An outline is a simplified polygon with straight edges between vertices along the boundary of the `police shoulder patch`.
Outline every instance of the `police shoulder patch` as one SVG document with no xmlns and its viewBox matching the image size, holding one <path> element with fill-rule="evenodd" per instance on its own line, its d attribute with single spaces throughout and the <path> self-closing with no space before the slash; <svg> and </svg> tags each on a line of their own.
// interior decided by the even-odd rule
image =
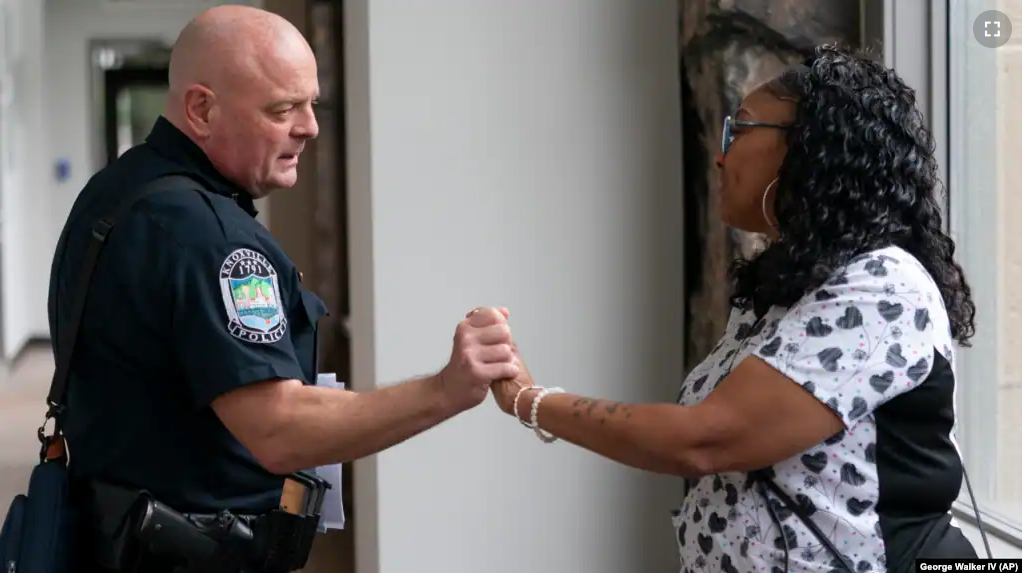
<svg viewBox="0 0 1023 573">
<path fill-rule="evenodd" d="M 246 342 L 268 344 L 277 342 L 284 336 L 287 326 L 287 320 L 282 307 L 278 275 L 270 261 L 263 254 L 250 249 L 242 248 L 234 251 L 227 256 L 220 269 L 219 278 L 223 300 L 229 321 L 227 326 L 232 335 Z"/>
</svg>

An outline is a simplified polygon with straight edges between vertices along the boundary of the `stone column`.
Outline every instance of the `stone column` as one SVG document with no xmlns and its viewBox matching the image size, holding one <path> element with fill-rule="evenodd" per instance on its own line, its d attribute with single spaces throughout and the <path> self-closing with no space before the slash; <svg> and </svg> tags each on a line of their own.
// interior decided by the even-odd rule
<svg viewBox="0 0 1023 573">
<path fill-rule="evenodd" d="M 683 127 L 686 260 L 686 370 L 694 368 L 712 349 L 727 322 L 730 290 L 726 274 L 731 261 L 738 254 L 749 254 L 762 243 L 761 237 L 725 227 L 718 218 L 718 173 L 713 161 L 720 147 L 722 119 L 738 107 L 745 93 L 808 55 L 813 45 L 835 42 L 854 47 L 860 44 L 860 1 L 852 0 L 679 0 Z"/>
</svg>

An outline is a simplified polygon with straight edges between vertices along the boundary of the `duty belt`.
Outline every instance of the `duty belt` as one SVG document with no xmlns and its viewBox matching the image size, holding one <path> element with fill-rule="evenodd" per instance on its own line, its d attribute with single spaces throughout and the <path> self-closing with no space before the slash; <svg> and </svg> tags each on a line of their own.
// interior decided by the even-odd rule
<svg viewBox="0 0 1023 573">
<path fill-rule="evenodd" d="M 261 573 L 285 573 L 305 567 L 319 522 L 325 491 L 331 484 L 306 472 L 299 472 L 286 477 L 278 509 L 259 515 L 235 514 L 227 510 L 212 514 L 181 513 L 158 501 L 148 491 L 130 489 L 99 481 L 92 481 L 88 488 L 86 506 L 94 526 L 84 549 L 96 564 L 119 572 L 130 573 L 159 563 L 175 573 L 235 572 L 243 570 Z"/>
</svg>

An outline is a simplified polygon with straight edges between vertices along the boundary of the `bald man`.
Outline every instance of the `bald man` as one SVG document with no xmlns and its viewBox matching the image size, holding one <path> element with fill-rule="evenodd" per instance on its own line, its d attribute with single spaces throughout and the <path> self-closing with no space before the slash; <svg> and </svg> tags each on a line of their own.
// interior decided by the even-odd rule
<svg viewBox="0 0 1023 573">
<path fill-rule="evenodd" d="M 256 221 L 253 199 L 295 184 L 301 153 L 318 130 L 313 108 L 318 94 L 316 61 L 300 31 L 278 16 L 249 7 L 227 6 L 207 10 L 185 27 L 173 48 L 166 110 L 144 142 L 95 175 L 78 197 L 62 233 L 52 267 L 49 301 L 50 330 L 59 359 L 74 340 L 66 413 L 59 418 L 71 452 L 70 474 L 82 483 L 111 483 L 145 491 L 178 512 L 263 514 L 281 506 L 286 475 L 318 466 L 352 460 L 384 450 L 482 402 L 492 381 L 518 375 L 505 313 L 491 308 L 475 312 L 457 325 L 448 364 L 436 374 L 362 393 L 316 387 L 316 324 L 326 312 L 323 302 L 302 285 L 299 273 L 270 233 Z M 74 296 L 87 288 L 78 274 L 90 243 L 107 232 L 95 224 L 127 201 L 135 201 L 107 235 L 92 276 L 78 337 L 73 340 Z"/>
</svg>

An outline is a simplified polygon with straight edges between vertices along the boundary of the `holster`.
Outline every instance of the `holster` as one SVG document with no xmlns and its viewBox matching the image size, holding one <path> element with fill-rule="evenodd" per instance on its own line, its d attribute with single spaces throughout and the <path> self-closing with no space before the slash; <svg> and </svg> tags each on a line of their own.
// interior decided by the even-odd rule
<svg viewBox="0 0 1023 573">
<path fill-rule="evenodd" d="M 109 570 L 131 573 L 156 561 L 174 573 L 233 573 L 243 569 L 265 573 L 285 573 L 305 567 L 317 528 L 324 490 L 330 486 L 325 481 L 304 474 L 286 478 L 285 496 L 279 508 L 261 515 L 237 515 L 225 509 L 214 514 L 182 513 L 162 503 L 145 490 L 132 489 L 96 480 L 91 480 L 83 493 L 83 504 L 92 526 L 85 531 L 82 545 L 90 561 Z M 309 493 L 299 497 L 299 505 L 295 507 L 296 482 Z"/>
</svg>

